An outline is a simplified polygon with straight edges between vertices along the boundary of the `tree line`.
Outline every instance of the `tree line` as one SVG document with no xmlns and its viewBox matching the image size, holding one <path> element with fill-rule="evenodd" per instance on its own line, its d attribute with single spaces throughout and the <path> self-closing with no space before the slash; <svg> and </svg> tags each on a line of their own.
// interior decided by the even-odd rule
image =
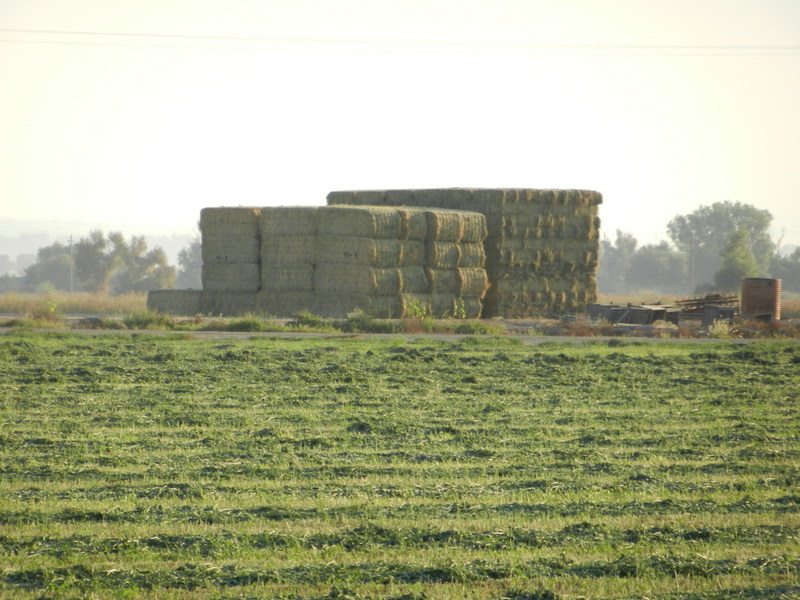
<svg viewBox="0 0 800 600">
<path fill-rule="evenodd" d="M 712 292 L 734 292 L 739 290 L 742 277 L 770 277 L 782 279 L 784 290 L 800 292 L 800 247 L 787 257 L 778 253 L 779 242 L 772 239 L 770 229 L 773 219 L 771 213 L 748 204 L 726 201 L 701 207 L 689 214 L 676 216 L 667 225 L 668 241 L 640 246 L 632 234 L 617 230 L 615 240 L 603 239 L 600 244 L 600 258 L 597 276 L 599 291 L 606 293 L 623 293 L 638 290 L 649 290 L 676 295 L 701 294 Z"/>
<path fill-rule="evenodd" d="M 170 265 L 163 249 L 157 246 L 149 250 L 144 236 L 132 236 L 128 239 L 120 232 L 106 234 L 96 229 L 72 244 L 57 243 L 38 249 L 34 263 L 25 269 L 22 276 L 0 276 L 0 291 L 18 291 L 39 293 L 53 291 L 81 291 L 116 295 L 128 293 L 144 293 L 151 290 L 176 287 L 185 288 L 200 288 L 201 256 L 199 239 L 179 251 L 177 268 Z"/>
<path fill-rule="evenodd" d="M 769 211 L 758 209 L 751 205 L 726 201 L 703 206 L 691 213 L 674 217 L 667 225 L 668 241 L 640 246 L 632 234 L 617 230 L 614 240 L 601 239 L 597 277 L 599 290 L 604 293 L 626 293 L 643 290 L 680 295 L 739 291 L 741 278 L 765 276 L 783 279 L 784 290 L 800 292 L 800 247 L 787 257 L 778 253 L 779 242 L 772 239 L 769 232 L 773 219 Z M 112 294 L 141 293 L 156 289 L 201 288 L 201 249 L 199 239 L 179 251 L 177 267 L 169 265 L 164 251 L 159 246 L 149 250 L 144 236 L 133 236 L 127 239 L 119 232 L 107 234 L 96 229 L 70 246 L 58 242 L 37 251 L 36 260 L 20 277 L 0 276 L 0 291 L 46 292 L 51 290 L 96 292 Z"/>
</svg>

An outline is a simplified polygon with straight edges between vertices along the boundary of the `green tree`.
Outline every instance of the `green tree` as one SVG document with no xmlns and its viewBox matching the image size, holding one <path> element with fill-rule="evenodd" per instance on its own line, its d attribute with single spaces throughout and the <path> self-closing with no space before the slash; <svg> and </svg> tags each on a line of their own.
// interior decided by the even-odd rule
<svg viewBox="0 0 800 600">
<path fill-rule="evenodd" d="M 109 292 L 116 294 L 131 292 L 143 293 L 149 290 L 172 287 L 175 279 L 175 268 L 169 265 L 164 251 L 159 246 L 149 251 L 144 236 L 133 236 L 128 242 L 120 232 L 111 233 L 107 237 L 97 229 L 74 244 L 71 262 L 69 248 L 57 243 L 38 251 L 36 262 L 25 270 L 25 289 L 34 290 L 46 284 L 56 289 L 70 290 L 70 265 L 74 275 L 72 289 L 104 293 Z"/>
<path fill-rule="evenodd" d="M 110 257 L 111 272 L 108 279 L 109 283 L 109 291 L 113 294 L 132 293 L 143 293 L 154 289 L 171 288 L 175 279 L 175 268 L 168 264 L 166 254 L 159 246 L 149 251 L 144 236 L 132 236 L 128 243 L 120 232 L 109 233 L 108 239 L 111 244 Z"/>
<path fill-rule="evenodd" d="M 97 292 L 107 292 L 112 264 L 112 258 L 107 252 L 108 243 L 103 233 L 98 230 L 90 231 L 88 238 L 82 238 L 74 245 L 73 252 L 75 276 L 80 283 L 81 288 L 86 291 Z"/>
<path fill-rule="evenodd" d="M 48 287 L 65 291 L 70 289 L 70 269 L 71 265 L 69 247 L 57 242 L 49 246 L 40 248 L 36 255 L 36 262 L 25 269 L 23 280 L 24 289 L 32 292 Z"/>
<path fill-rule="evenodd" d="M 702 206 L 690 214 L 676 216 L 667 225 L 668 234 L 675 247 L 687 257 L 690 283 L 693 289 L 700 285 L 714 282 L 716 272 L 721 268 L 721 256 L 733 233 L 739 230 L 746 230 L 749 235 L 751 252 L 760 271 L 766 272 L 776 249 L 774 243 L 769 234 L 769 228 L 773 218 L 769 211 L 757 209 L 752 205 L 726 201 L 715 203 L 709 206 Z"/>
<path fill-rule="evenodd" d="M 178 256 L 178 271 L 175 283 L 176 287 L 182 289 L 198 289 L 202 288 L 201 274 L 202 268 L 202 259 L 201 244 L 199 239 L 195 239 L 186 247 L 180 250 Z"/>
<path fill-rule="evenodd" d="M 789 292 L 800 293 L 800 247 L 797 247 L 790 255 L 786 256 L 775 255 L 771 264 L 770 271 L 771 277 L 777 278 L 782 280 L 782 290 Z"/>
<path fill-rule="evenodd" d="M 758 276 L 761 272 L 751 248 L 750 235 L 746 229 L 738 229 L 731 235 L 728 243 L 721 254 L 722 260 L 722 265 L 715 275 L 715 283 L 718 290 L 728 292 L 740 290 L 742 278 Z"/>
<path fill-rule="evenodd" d="M 687 268 L 686 256 L 672 248 L 666 241 L 658 244 L 648 244 L 639 248 L 632 257 L 626 280 L 627 286 L 632 289 L 651 290 L 666 293 L 680 293 L 686 290 Z"/>
</svg>

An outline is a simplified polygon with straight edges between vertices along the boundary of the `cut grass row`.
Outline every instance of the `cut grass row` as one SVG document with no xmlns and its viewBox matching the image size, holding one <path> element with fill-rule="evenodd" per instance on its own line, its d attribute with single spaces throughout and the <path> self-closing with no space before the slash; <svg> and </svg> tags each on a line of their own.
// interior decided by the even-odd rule
<svg viewBox="0 0 800 600">
<path fill-rule="evenodd" d="M 800 346 L 781 343 L 694 345 L 587 344 L 528 347 L 505 337 L 459 341 L 332 339 L 217 341 L 114 335 L 98 338 L 17 332 L 0 339 L 0 595 L 20 598 L 91 597 L 359 599 L 462 598 L 651 598 L 666 599 L 789 598 L 800 595 L 800 495 L 800 453 L 796 387 Z"/>
</svg>

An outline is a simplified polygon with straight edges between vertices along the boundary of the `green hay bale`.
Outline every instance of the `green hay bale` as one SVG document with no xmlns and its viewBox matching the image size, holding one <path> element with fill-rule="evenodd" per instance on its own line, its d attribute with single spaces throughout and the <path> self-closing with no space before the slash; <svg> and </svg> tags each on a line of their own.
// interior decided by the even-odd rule
<svg viewBox="0 0 800 600">
<path fill-rule="evenodd" d="M 256 292 L 260 287 L 260 272 L 261 268 L 259 263 L 225 263 L 221 264 L 202 264 L 201 275 L 203 289 L 208 290 L 238 292 Z"/>
<path fill-rule="evenodd" d="M 460 294 L 461 282 L 456 269 L 438 269 L 426 268 L 425 271 L 430 285 L 429 292 L 436 294 Z"/>
<path fill-rule="evenodd" d="M 202 235 L 201 242 L 201 255 L 203 264 L 238 263 L 258 262 L 261 243 L 259 236 L 247 235 L 231 235 L 216 233 L 207 233 Z"/>
<path fill-rule="evenodd" d="M 403 316 L 404 304 L 403 297 L 399 295 L 393 296 L 382 296 L 378 297 L 355 293 L 339 293 L 332 297 L 324 297 L 316 296 L 312 311 L 315 314 L 330 318 L 345 318 L 355 310 L 359 310 L 375 318 L 399 318 Z"/>
<path fill-rule="evenodd" d="M 382 199 L 384 204 L 388 206 L 416 206 L 414 199 L 414 195 L 412 190 L 387 190 Z"/>
<path fill-rule="evenodd" d="M 428 289 L 428 280 L 422 267 L 380 268 L 376 268 L 360 265 L 347 265 L 332 263 L 321 263 L 316 266 L 315 277 L 315 291 L 319 294 L 341 293 L 360 294 L 371 296 L 390 296 L 405 293 L 425 293 Z"/>
<path fill-rule="evenodd" d="M 317 254 L 319 262 L 323 262 L 343 264 L 353 264 L 378 267 L 422 266 L 425 256 L 425 246 L 422 241 L 414 240 L 380 239 L 345 236 L 322 236 L 317 239 Z"/>
<path fill-rule="evenodd" d="M 429 269 L 426 272 L 430 285 L 430 294 L 450 294 L 455 296 L 482 299 L 489 285 L 486 271 L 481 268 Z"/>
<path fill-rule="evenodd" d="M 482 306 L 480 301 L 476 298 L 469 298 L 451 294 L 432 294 L 430 297 L 430 303 L 432 315 L 438 318 L 467 318 L 472 319 L 480 317 Z"/>
<path fill-rule="evenodd" d="M 319 213 L 319 207 L 268 207 L 261 209 L 259 223 L 260 234 L 263 238 L 291 236 L 316 236 Z"/>
<path fill-rule="evenodd" d="M 483 268 L 486 261 L 486 256 L 483 245 L 479 243 L 462 243 L 429 241 L 426 245 L 426 256 L 425 265 L 431 268 Z"/>
<path fill-rule="evenodd" d="M 427 239 L 437 241 L 462 242 L 475 243 L 483 241 L 487 234 L 486 219 L 481 213 L 465 211 L 444 211 L 430 210 L 425 212 L 427 217 Z"/>
<path fill-rule="evenodd" d="M 254 292 L 243 292 L 208 290 L 204 289 L 202 292 L 200 306 L 200 313 L 210 315 L 236 316 L 249 313 L 256 312 L 256 298 L 257 294 Z"/>
<path fill-rule="evenodd" d="M 488 275 L 485 269 L 479 268 L 462 268 L 457 270 L 457 274 L 460 281 L 460 296 L 478 299 L 482 299 L 485 295 L 489 285 Z"/>
<path fill-rule="evenodd" d="M 305 291 L 277 291 L 265 290 L 260 292 L 256 296 L 256 301 L 255 312 L 262 314 L 278 317 L 290 317 L 301 311 L 313 311 L 315 295 L 311 292 Z"/>
<path fill-rule="evenodd" d="M 502 213 L 504 210 L 504 191 L 501 189 L 473 189 L 471 192 L 471 200 L 469 210 L 478 211 L 488 215 L 490 213 Z"/>
<path fill-rule="evenodd" d="M 289 268 L 262 268 L 261 275 L 261 289 L 267 291 L 299 291 L 312 292 L 314 289 L 314 267 L 311 265 L 300 265 L 300 266 Z"/>
<path fill-rule="evenodd" d="M 220 235 L 248 236 L 259 237 L 259 223 L 260 209 L 248 207 L 216 207 L 212 208 L 205 208 L 201 210 L 199 227 L 202 235 Z"/>
<path fill-rule="evenodd" d="M 166 289 L 162 290 L 155 290 L 148 292 L 147 303 L 147 310 L 164 314 L 184 316 L 190 316 L 195 315 L 201 312 L 201 301 L 202 291 L 198 290 L 185 290 Z"/>
<path fill-rule="evenodd" d="M 423 224 L 424 215 L 412 209 L 405 208 L 374 206 L 350 206 L 339 205 L 320 208 L 318 231 L 319 235 L 340 236 L 350 236 L 367 238 L 390 239 L 424 239 L 426 234 L 426 228 Z"/>
<path fill-rule="evenodd" d="M 460 213 L 447 211 L 435 211 L 431 210 L 426 212 L 427 222 L 427 239 L 432 240 L 454 242 L 458 242 L 462 239 L 464 230 L 464 221 L 461 217 Z"/>
<path fill-rule="evenodd" d="M 317 260 L 317 235 L 289 235 L 287 236 L 273 236 L 262 239 L 260 258 L 263 268 L 275 268 L 296 267 L 314 264 Z"/>
</svg>

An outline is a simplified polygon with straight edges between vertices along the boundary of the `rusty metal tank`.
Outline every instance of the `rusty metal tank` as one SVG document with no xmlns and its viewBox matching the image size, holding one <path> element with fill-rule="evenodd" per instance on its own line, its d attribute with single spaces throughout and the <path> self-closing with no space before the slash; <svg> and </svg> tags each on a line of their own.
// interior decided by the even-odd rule
<svg viewBox="0 0 800 600">
<path fill-rule="evenodd" d="M 745 318 L 759 318 L 773 320 L 779 320 L 781 307 L 781 279 L 755 278 L 743 278 L 742 282 L 741 295 L 741 315 Z"/>
</svg>

